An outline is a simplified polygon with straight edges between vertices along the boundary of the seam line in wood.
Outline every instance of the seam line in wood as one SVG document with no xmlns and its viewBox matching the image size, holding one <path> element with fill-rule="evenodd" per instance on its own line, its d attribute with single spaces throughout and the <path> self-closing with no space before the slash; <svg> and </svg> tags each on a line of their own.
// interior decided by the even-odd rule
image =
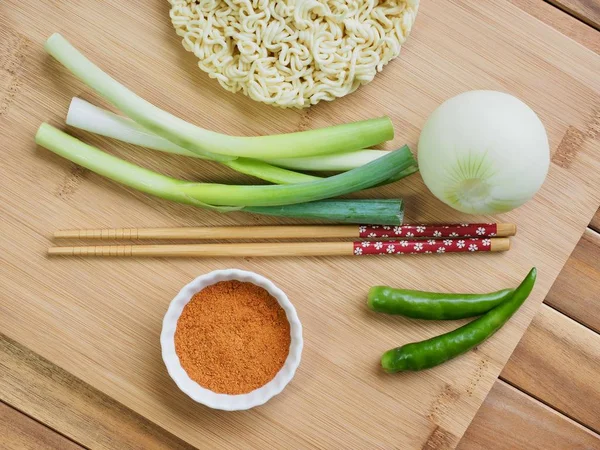
<svg viewBox="0 0 600 450">
<path fill-rule="evenodd" d="M 560 11 L 569 16 L 573 18 L 595 30 L 600 31 L 600 27 L 586 17 L 575 11 L 569 8 L 564 5 L 562 5 L 555 0 L 545 0 L 545 2 L 551 5 Z"/>
<path fill-rule="evenodd" d="M 546 304 L 546 300 L 543 301 L 543 306 L 547 307 L 564 316 L 576 324 L 579 325 L 589 331 L 600 336 L 600 333 L 594 329 L 581 322 L 576 318 L 572 316 L 551 304 L 547 303 Z"/>
<path fill-rule="evenodd" d="M 600 438 L 599 430 L 596 430 L 588 425 L 573 417 L 564 411 L 545 401 L 536 395 L 513 383 L 509 380 L 500 375 L 498 379 L 538 402 L 542 404 L 568 419 L 581 426 L 591 433 L 595 436 L 597 436 L 599 440 Z"/>
<path fill-rule="evenodd" d="M 75 440 L 69 436 L 47 424 L 43 422 L 37 418 L 28 413 L 23 411 L 17 407 L 0 398 L 0 402 L 10 408 L 28 418 L 32 420 L 45 428 L 53 432 L 71 442 L 83 448 L 87 449 L 88 447 Z"/>
</svg>

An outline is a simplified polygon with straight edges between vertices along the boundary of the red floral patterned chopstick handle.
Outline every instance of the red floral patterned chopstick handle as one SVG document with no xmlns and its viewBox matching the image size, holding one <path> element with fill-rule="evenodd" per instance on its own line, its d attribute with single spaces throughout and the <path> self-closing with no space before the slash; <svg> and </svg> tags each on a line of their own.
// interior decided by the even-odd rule
<svg viewBox="0 0 600 450">
<path fill-rule="evenodd" d="M 417 240 L 395 240 L 373 241 L 357 241 L 353 242 L 355 255 L 397 254 L 437 254 L 455 252 L 487 252 L 492 251 L 492 240 L 487 238 L 466 238 L 464 239 L 439 239 Z"/>
<path fill-rule="evenodd" d="M 432 238 L 448 238 L 492 237 L 497 235 L 497 223 L 479 223 L 477 224 L 461 224 L 439 225 L 405 225 L 395 226 L 363 225 L 359 226 L 359 238 L 391 238 L 400 237 L 414 239 L 431 237 Z"/>
</svg>

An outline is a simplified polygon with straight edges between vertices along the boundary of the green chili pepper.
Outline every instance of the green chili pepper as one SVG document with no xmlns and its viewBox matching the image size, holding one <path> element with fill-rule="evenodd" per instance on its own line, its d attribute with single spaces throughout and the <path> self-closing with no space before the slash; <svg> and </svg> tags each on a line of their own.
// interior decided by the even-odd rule
<svg viewBox="0 0 600 450">
<path fill-rule="evenodd" d="M 437 320 L 446 320 L 459 319 L 481 315 L 502 303 L 513 295 L 514 289 L 507 289 L 485 294 L 454 294 L 436 293 L 412 290 L 399 289 L 383 286 L 375 286 L 370 289 L 368 296 L 368 307 L 375 311 L 390 314 L 396 314 L 418 319 Z"/>
<path fill-rule="evenodd" d="M 384 370 L 391 373 L 401 371 L 413 370 L 413 371 L 431 368 L 468 351 L 486 340 L 505 324 L 524 302 L 531 292 L 535 283 L 537 271 L 534 267 L 515 291 L 511 298 L 488 312 L 484 315 L 453 331 L 424 341 L 412 343 L 390 350 L 384 353 L 381 359 L 381 364 Z"/>
</svg>

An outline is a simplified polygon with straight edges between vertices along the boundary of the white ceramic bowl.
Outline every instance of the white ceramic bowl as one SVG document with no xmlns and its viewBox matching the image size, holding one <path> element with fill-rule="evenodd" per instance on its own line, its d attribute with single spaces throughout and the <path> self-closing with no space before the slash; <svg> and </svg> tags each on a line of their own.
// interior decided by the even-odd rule
<svg viewBox="0 0 600 450">
<path fill-rule="evenodd" d="M 198 277 L 184 287 L 171 302 L 163 321 L 161 337 L 162 356 L 169 374 L 180 389 L 191 398 L 196 401 L 212 408 L 231 411 L 248 409 L 263 404 L 283 390 L 293 377 L 300 362 L 303 344 L 302 333 L 302 327 L 295 309 L 283 291 L 276 286 L 270 281 L 262 276 L 252 272 L 235 269 L 214 271 Z M 195 294 L 210 285 L 226 280 L 235 280 L 252 283 L 265 289 L 275 298 L 284 310 L 290 324 L 291 342 L 288 356 L 283 366 L 272 380 L 265 385 L 246 394 L 232 395 L 216 393 L 201 386 L 190 378 L 181 365 L 175 350 L 174 336 L 178 320 L 185 306 Z"/>
</svg>

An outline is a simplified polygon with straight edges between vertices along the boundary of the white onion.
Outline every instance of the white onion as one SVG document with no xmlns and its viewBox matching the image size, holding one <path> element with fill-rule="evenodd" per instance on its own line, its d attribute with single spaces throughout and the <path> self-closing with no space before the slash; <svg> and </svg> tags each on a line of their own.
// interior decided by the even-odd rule
<svg viewBox="0 0 600 450">
<path fill-rule="evenodd" d="M 462 212 L 476 214 L 491 214 L 509 211 L 531 199 L 541 186 L 548 172 L 550 157 L 548 139 L 544 126 L 533 110 L 520 100 L 508 94 L 494 91 L 470 91 L 451 98 L 436 109 L 425 124 L 420 137 L 418 151 L 419 168 L 424 181 L 433 194 L 443 202 Z"/>
</svg>

